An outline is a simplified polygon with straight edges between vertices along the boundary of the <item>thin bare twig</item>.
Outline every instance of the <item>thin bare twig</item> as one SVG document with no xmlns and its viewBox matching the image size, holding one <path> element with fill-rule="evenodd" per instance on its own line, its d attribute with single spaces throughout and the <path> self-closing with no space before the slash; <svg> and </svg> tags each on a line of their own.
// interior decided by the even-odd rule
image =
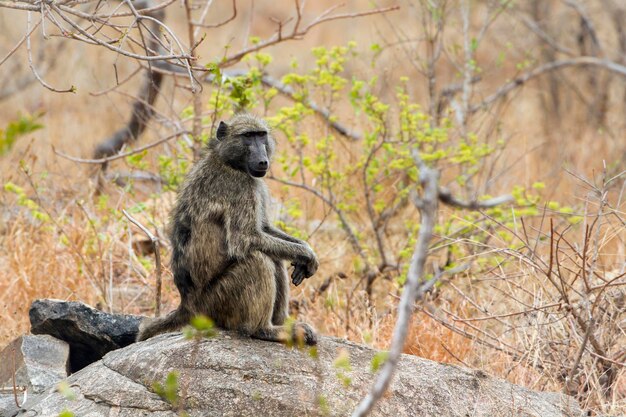
<svg viewBox="0 0 626 417">
<path fill-rule="evenodd" d="M 160 253 L 160 249 L 159 238 L 152 233 L 144 226 L 138 221 L 131 216 L 126 210 L 122 209 L 122 212 L 128 220 L 142 230 L 151 241 L 155 255 L 156 267 L 156 292 L 155 301 L 156 305 L 155 310 L 155 317 L 159 317 L 161 314 L 161 299 L 162 277 L 162 271 Z"/>
<path fill-rule="evenodd" d="M 32 58 L 32 54 L 30 37 L 32 32 L 30 29 L 31 21 L 31 13 L 29 10 L 27 13 L 27 29 L 28 35 L 26 36 L 26 40 L 27 54 L 29 66 L 33 74 L 38 81 L 46 88 L 54 92 L 63 93 L 75 93 L 77 89 L 73 85 L 69 88 L 64 90 L 62 89 L 57 89 L 53 87 L 44 81 L 38 73 L 34 66 Z M 43 15 L 39 23 L 43 21 L 44 18 Z"/>
<path fill-rule="evenodd" d="M 17 371 L 16 368 L 16 363 L 15 359 L 16 353 L 16 347 L 14 344 L 12 351 L 12 363 L 13 367 L 12 372 L 12 390 L 14 398 L 15 404 L 18 408 L 21 407 L 18 400 L 17 393 L 16 378 L 15 376 Z"/>
<path fill-rule="evenodd" d="M 178 132 L 156 141 L 133 150 L 128 152 L 107 157 L 103 158 L 93 159 L 86 159 L 74 157 L 63 153 L 56 150 L 52 145 L 53 152 L 57 155 L 63 158 L 70 160 L 74 162 L 90 164 L 104 164 L 116 160 L 120 159 L 142 152 L 148 149 L 155 147 L 168 141 L 179 136 L 190 133 L 189 131 L 178 131 Z"/>
<path fill-rule="evenodd" d="M 306 35 L 313 28 L 323 23 L 335 20 L 351 19 L 371 15 L 386 13 L 392 11 L 398 10 L 401 6 L 395 6 L 380 8 L 362 12 L 351 13 L 332 15 L 328 16 L 332 11 L 341 6 L 341 4 L 332 7 L 324 12 L 308 25 L 301 29 L 298 27 L 301 20 L 301 11 L 300 7 L 296 7 L 297 17 L 292 32 L 286 35 L 279 31 L 270 38 L 266 40 L 244 49 L 232 55 L 227 57 L 219 63 L 219 67 L 228 67 L 238 62 L 250 53 L 256 52 L 283 41 L 300 39 Z"/>
<path fill-rule="evenodd" d="M 0 66 L 6 62 L 19 48 L 30 36 L 39 26 L 43 21 L 42 17 L 27 33 L 7 54 L 0 62 Z"/>
<path fill-rule="evenodd" d="M 345 214 L 342 210 L 320 191 L 305 184 L 302 184 L 287 180 L 277 178 L 273 176 L 269 176 L 268 179 L 276 181 L 283 184 L 305 190 L 314 195 L 326 204 L 336 213 L 343 228 L 348 236 L 348 239 L 353 248 L 365 263 L 367 265 L 369 264 L 366 253 L 359 240 L 355 232 L 345 216 Z"/>
<path fill-rule="evenodd" d="M 106 159 L 119 151 L 126 143 L 136 140 L 146 130 L 148 121 L 154 116 L 154 111 L 153 106 L 158 96 L 163 79 L 163 74 L 153 70 L 152 65 L 149 65 L 137 99 L 133 105 L 132 112 L 127 124 L 97 146 L 94 152 L 94 159 Z M 127 3 L 133 12 L 138 23 L 142 19 L 149 19 L 150 27 L 146 27 L 149 32 L 147 43 L 143 46 L 147 54 L 154 56 L 158 56 L 160 37 L 162 32 L 159 30 L 163 25 L 159 19 L 164 19 L 164 11 L 158 11 L 154 16 L 140 15 L 129 0 Z M 190 79 L 193 80 L 191 73 L 190 65 L 187 63 L 187 69 L 190 75 Z M 106 162 L 103 162 L 103 169 L 106 169 Z"/>
<path fill-rule="evenodd" d="M 237 14 L 237 9 L 236 0 L 232 0 L 232 9 L 233 11 L 231 16 L 223 21 L 215 24 L 207 24 L 203 23 L 204 18 L 205 16 L 202 17 L 200 21 L 196 21 L 190 22 L 195 26 L 203 28 L 217 28 L 223 26 L 232 21 L 236 18 Z M 207 5 L 211 4 L 209 2 Z M 205 9 L 208 10 L 208 7 Z"/>
</svg>

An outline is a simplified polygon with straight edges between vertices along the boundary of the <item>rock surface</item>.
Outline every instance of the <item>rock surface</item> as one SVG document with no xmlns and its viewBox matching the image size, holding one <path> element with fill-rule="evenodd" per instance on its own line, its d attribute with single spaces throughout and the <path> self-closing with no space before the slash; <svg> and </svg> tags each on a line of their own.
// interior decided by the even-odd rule
<svg viewBox="0 0 626 417">
<path fill-rule="evenodd" d="M 41 299 L 33 302 L 29 311 L 32 334 L 48 334 L 58 339 L 66 341 L 70 346 L 70 371 L 75 372 L 100 359 L 108 352 L 128 345 L 134 342 L 142 317 L 130 315 L 111 314 L 97 310 L 83 303 L 48 299 Z"/>
<path fill-rule="evenodd" d="M 15 375 L 15 385 L 17 389 L 18 402 L 23 401 L 25 393 L 31 395 L 43 392 L 46 388 L 53 385 L 67 377 L 69 364 L 69 347 L 67 343 L 47 335 L 25 335 L 13 341 L 0 352 L 0 387 L 13 387 L 13 379 Z M 7 392 L 0 395 L 0 417 L 17 410 L 14 394 Z"/>
<path fill-rule="evenodd" d="M 154 382 L 164 383 L 170 371 L 179 371 L 179 396 L 189 416 L 311 416 L 320 415 L 347 416 L 370 387 L 374 377 L 370 367 L 375 350 L 342 340 L 322 337 L 318 346 L 318 358 L 313 358 L 308 352 L 290 348 L 274 343 L 250 339 L 228 332 L 222 332 L 215 338 L 195 342 L 184 339 L 180 333 L 167 334 L 109 353 L 101 360 L 69 377 L 68 382 L 77 397 L 71 401 L 53 389 L 29 401 L 20 415 L 55 416 L 64 409 L 72 410 L 78 416 L 136 416 L 173 417 L 179 414 L 169 403 L 154 393 L 152 387 Z M 561 394 L 535 392 L 489 376 L 483 373 L 403 354 L 396 376 L 389 392 L 377 407 L 373 416 L 462 416 L 507 417 L 511 416 L 538 417 L 571 417 L 582 415 L 574 400 Z M 337 361 L 337 357 L 350 358 L 346 360 Z"/>
</svg>

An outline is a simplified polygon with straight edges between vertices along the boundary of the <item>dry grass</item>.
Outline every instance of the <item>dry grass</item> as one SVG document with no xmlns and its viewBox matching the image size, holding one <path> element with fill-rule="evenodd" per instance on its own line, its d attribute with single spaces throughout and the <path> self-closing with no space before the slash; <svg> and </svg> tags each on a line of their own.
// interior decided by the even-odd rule
<svg viewBox="0 0 626 417">
<path fill-rule="evenodd" d="M 154 307 L 154 263 L 151 254 L 141 255 L 132 246 L 144 238 L 118 212 L 144 203 L 146 209 L 136 217 L 162 235 L 174 195 L 160 192 L 154 185 L 137 183 L 135 187 L 106 186 L 105 197 L 95 197 L 91 169 L 54 156 L 51 146 L 74 155 L 88 156 L 96 143 L 119 126 L 126 117 L 130 99 L 119 92 L 93 98 L 89 93 L 109 87 L 115 82 L 112 67 L 115 62 L 121 78 L 132 70 L 132 63 L 98 49 L 73 42 L 60 52 L 60 62 L 45 78 L 56 85 L 75 84 L 79 91 L 73 95 L 53 94 L 35 83 L 0 104 L 0 128 L 21 112 L 45 111 L 44 129 L 21 139 L 10 153 L 0 158 L 0 183 L 16 183 L 53 220 L 42 223 L 16 201 L 14 194 L 0 190 L 0 304 L 1 308 L 0 347 L 28 329 L 28 306 L 36 298 L 78 300 L 116 312 L 151 314 Z M 567 70 L 561 115 L 550 114 L 545 107 L 546 83 L 536 81 L 511 96 L 497 111 L 499 135 L 509 141 L 499 164 L 498 188 L 504 190 L 517 183 L 529 186 L 538 180 L 547 183 L 542 197 L 586 210 L 590 217 L 595 214 L 590 188 L 562 168 L 596 181 L 606 161 L 615 173 L 625 168 L 626 134 L 623 79 L 613 81 L 606 119 L 607 128 L 590 126 L 584 106 L 574 98 L 576 88 L 591 97 L 582 72 Z M 387 348 L 394 323 L 398 286 L 393 280 L 377 280 L 371 299 L 364 290 L 347 241 L 332 219 L 311 240 L 322 261 L 319 273 L 293 292 L 292 313 L 312 323 L 323 333 Z M 526 303 L 531 305 L 559 298 L 554 289 L 547 288 L 543 272 L 518 259 L 506 268 L 465 274 L 435 293 L 433 304 L 461 318 L 512 313 Z M 527 357 L 523 360 L 489 348 L 446 327 L 422 311 L 415 316 L 404 352 L 440 361 L 477 367 L 533 389 L 564 390 L 563 382 L 553 373 L 539 371 Z M 297 57 L 304 68 L 311 64 L 310 46 L 343 44 L 355 38 L 366 50 L 370 42 L 384 43 L 393 37 L 393 28 L 379 15 L 364 23 L 338 22 L 312 32 L 304 41 L 290 43 L 272 51 L 278 62 L 272 68 L 277 76 L 287 71 L 291 57 Z M 614 213 L 600 220 L 598 272 L 604 278 L 622 273 L 625 265 L 624 178 L 607 193 Z M 492 47 L 480 48 L 479 62 L 495 62 L 498 49 L 510 39 L 516 48 L 503 68 L 494 67 L 485 73 L 480 94 L 493 89 L 515 73 L 514 64 L 526 49 L 535 51 L 522 25 L 496 24 L 485 41 Z M 510 334 L 499 320 L 486 320 L 472 324 L 486 334 L 504 334 L 502 341 L 526 349 L 529 354 L 544 355 L 546 347 L 538 345 L 536 338 L 578 340 L 566 321 L 558 334 L 544 334 L 555 330 L 530 319 L 526 325 L 506 319 L 516 330 Z M 626 412 L 626 375 L 621 367 L 610 398 L 588 393 L 598 387 L 574 389 L 592 408 L 616 415 Z M 391 47 L 372 72 L 366 62 L 352 62 L 346 71 L 356 74 L 378 72 L 387 84 L 407 72 L 405 50 Z M 312 223 L 322 217 L 319 204 L 307 194 L 272 183 L 272 187 L 280 203 L 296 199 L 302 202 L 304 215 L 297 225 L 310 231 Z M 169 80 L 157 108 L 170 118 L 192 103 L 189 95 L 176 90 Z M 251 18 L 244 7 L 238 19 L 240 25 L 219 31 L 209 45 L 203 45 L 200 55 L 213 56 L 221 52 L 211 46 L 241 42 L 237 27 Z M 257 6 L 252 33 L 266 37 L 274 28 L 265 17 L 286 15 L 270 3 Z M 13 23 L 20 14 L 0 10 L 0 27 L 9 29 L 0 41 L 8 50 L 25 27 Z M 624 307 L 616 306 L 616 317 L 604 323 L 618 329 L 611 342 L 617 351 L 624 344 Z M 178 300 L 168 269 L 164 275 L 164 311 L 174 308 Z M 389 17 L 395 25 L 409 28 L 416 10 L 409 8 L 410 13 Z M 476 130 L 484 134 L 493 124 L 494 115 L 484 115 L 475 122 Z M 154 167 L 157 154 L 176 151 L 169 144 L 156 148 L 146 160 Z M 414 96 L 426 97 L 424 79 L 415 75 Z M 537 218 L 526 224 L 535 234 L 548 232 Z M 441 80 L 458 81 L 453 68 L 441 68 Z M 181 30 L 180 9 L 168 16 L 173 27 Z M 568 234 L 573 246 L 580 247 L 581 227 Z M 157 138 L 159 128 L 151 126 L 141 143 Z M 543 239 L 536 256 L 545 257 L 550 252 Z M 133 81 L 120 90 L 132 95 L 137 85 Z M 122 161 L 114 165 L 113 170 L 133 170 Z M 310 14 L 323 9 L 323 2 L 314 2 Z M 592 9 L 594 19 L 606 19 L 601 10 Z M 501 276 L 519 280 L 515 288 Z M 461 324 L 459 328 L 477 334 L 477 330 Z M 168 246 L 163 249 L 163 259 L 169 259 Z M 7 77 L 6 66 L 0 67 L 1 77 Z M 368 2 L 363 1 L 350 7 L 366 7 Z M 616 41 L 607 35 L 606 43 L 613 46 Z M 593 374 L 593 364 L 583 372 Z M 22 51 L 14 58 L 24 60 Z"/>
</svg>

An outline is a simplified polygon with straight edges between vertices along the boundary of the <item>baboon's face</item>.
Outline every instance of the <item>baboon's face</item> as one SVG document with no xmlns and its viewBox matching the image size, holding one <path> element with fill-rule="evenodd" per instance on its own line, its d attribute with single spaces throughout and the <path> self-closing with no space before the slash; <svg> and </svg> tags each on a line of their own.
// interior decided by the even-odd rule
<svg viewBox="0 0 626 417">
<path fill-rule="evenodd" d="M 269 169 L 270 163 L 267 148 L 268 150 L 268 135 L 266 131 L 248 131 L 240 135 L 240 138 L 247 150 L 248 157 L 247 160 L 247 170 L 250 175 L 254 177 L 264 177 Z"/>
<path fill-rule="evenodd" d="M 243 114 L 234 117 L 228 124 L 221 122 L 217 130 L 216 136 L 217 140 L 217 149 L 223 160 L 234 168 L 244 172 L 253 177 L 260 178 L 266 175 L 270 167 L 270 162 L 274 146 L 274 142 L 269 132 L 269 129 L 265 122 L 251 115 Z"/>
</svg>

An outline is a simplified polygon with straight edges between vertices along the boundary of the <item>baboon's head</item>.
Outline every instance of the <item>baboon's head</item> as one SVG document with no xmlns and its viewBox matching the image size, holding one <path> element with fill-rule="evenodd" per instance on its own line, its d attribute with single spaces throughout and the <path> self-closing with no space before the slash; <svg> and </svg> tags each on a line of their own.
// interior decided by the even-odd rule
<svg viewBox="0 0 626 417">
<path fill-rule="evenodd" d="M 232 167 L 241 171 L 245 172 L 254 177 L 262 177 L 266 175 L 274 149 L 275 143 L 271 135 L 269 127 L 265 121 L 261 119 L 246 113 L 236 114 L 228 123 L 221 121 L 216 133 L 216 139 L 212 145 L 214 149 L 222 159 Z"/>
</svg>

